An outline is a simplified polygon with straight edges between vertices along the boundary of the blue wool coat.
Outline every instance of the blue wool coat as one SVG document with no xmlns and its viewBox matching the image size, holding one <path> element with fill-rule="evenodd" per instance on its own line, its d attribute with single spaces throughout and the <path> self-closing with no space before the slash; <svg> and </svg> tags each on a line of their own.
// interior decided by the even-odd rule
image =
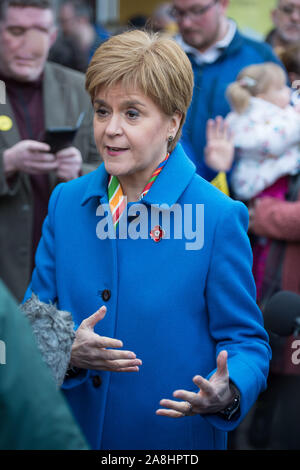
<svg viewBox="0 0 300 470">
<path fill-rule="evenodd" d="M 160 223 L 166 235 L 157 243 L 149 236 L 145 239 L 99 239 L 99 222 L 103 222 L 106 216 L 101 205 L 107 204 L 107 174 L 103 164 L 95 172 L 55 188 L 49 204 L 49 213 L 43 228 L 43 234 L 36 256 L 36 266 L 26 298 L 34 291 L 43 302 L 56 301 L 59 308 L 71 311 L 77 326 L 104 303 L 108 310 L 104 319 L 96 325 L 95 332 L 101 335 L 122 339 L 125 349 L 133 351 L 143 362 L 139 372 L 116 373 L 104 371 L 82 370 L 77 377 L 67 379 L 63 387 L 68 400 L 92 448 L 99 449 L 222 449 L 226 447 L 226 432 L 238 425 L 265 386 L 270 356 L 270 351 L 260 312 L 255 302 L 255 288 L 251 272 L 252 257 L 247 232 L 248 215 L 245 206 L 228 198 L 195 173 L 195 167 L 178 144 L 142 204 L 150 218 L 150 206 L 164 204 L 165 216 L 174 204 L 194 208 L 193 221 L 195 231 L 196 203 L 204 206 L 204 220 L 198 216 L 198 230 L 203 229 L 203 238 L 199 237 L 197 250 L 187 248 L 188 238 L 179 238 L 181 222 L 177 217 L 176 233 L 164 218 Z M 172 398 L 173 391 L 180 388 L 196 391 L 192 379 L 197 373 L 207 377 L 216 369 L 216 356 L 223 349 L 227 349 L 230 378 L 241 392 L 241 417 L 230 423 L 216 416 L 196 416 L 174 419 L 155 415 L 161 398 Z M 104 302 L 101 297 L 104 290 L 109 290 L 111 294 Z M 182 228 L 185 219 L 190 217 L 188 210 L 182 219 Z M 147 231 L 154 228 L 152 218 Z M 182 235 L 190 236 L 187 228 Z M 132 223 L 133 218 L 128 218 L 127 223 Z"/>
</svg>

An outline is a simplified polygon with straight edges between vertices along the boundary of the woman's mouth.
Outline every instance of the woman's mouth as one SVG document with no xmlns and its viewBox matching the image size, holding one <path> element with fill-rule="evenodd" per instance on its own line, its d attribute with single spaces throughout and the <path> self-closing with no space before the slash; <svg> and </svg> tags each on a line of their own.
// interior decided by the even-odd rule
<svg viewBox="0 0 300 470">
<path fill-rule="evenodd" d="M 114 147 L 110 146 L 106 146 L 106 148 L 108 155 L 113 156 L 117 156 L 127 151 L 128 149 L 129 148 Z"/>
</svg>

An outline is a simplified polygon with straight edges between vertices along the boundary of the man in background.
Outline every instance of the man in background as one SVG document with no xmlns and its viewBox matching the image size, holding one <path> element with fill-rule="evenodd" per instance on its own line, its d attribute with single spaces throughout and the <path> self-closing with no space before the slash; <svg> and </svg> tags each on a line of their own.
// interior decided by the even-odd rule
<svg viewBox="0 0 300 470">
<path fill-rule="evenodd" d="M 199 174 L 210 181 L 217 175 L 218 169 L 206 166 L 203 156 L 206 139 L 206 126 L 208 119 L 218 116 L 226 116 L 230 110 L 225 94 L 227 86 L 234 81 L 241 69 L 250 64 L 270 61 L 279 63 L 279 61 L 269 45 L 255 41 L 244 36 L 239 32 L 234 21 L 227 17 L 227 9 L 229 5 L 229 0 L 173 0 L 173 16 L 177 21 L 180 33 L 177 39 L 189 57 L 193 67 L 195 80 L 194 95 L 184 128 L 182 142 L 187 153 L 196 165 Z"/>
<path fill-rule="evenodd" d="M 52 61 L 65 65 L 85 73 L 88 65 L 94 53 L 103 41 L 109 38 L 110 35 L 101 24 L 94 24 L 92 8 L 85 2 L 81 0 L 64 0 L 60 7 L 59 14 L 59 21 L 61 30 L 61 34 L 57 41 L 51 49 L 49 57 Z M 68 54 L 63 53 L 64 49 L 68 49 Z"/>
<path fill-rule="evenodd" d="M 98 166 L 100 158 L 95 147 L 92 122 L 93 114 L 90 100 L 85 91 L 85 80 L 84 75 L 47 61 L 49 50 L 56 40 L 57 33 L 54 11 L 51 0 L 3 0 L 0 5 L 0 79 L 6 84 L 6 103 L 0 106 L 0 276 L 18 301 L 21 301 L 29 282 L 34 264 L 34 254 L 41 235 L 41 227 L 47 212 L 48 201 L 51 191 L 57 183 L 74 179 Z M 48 144 L 43 143 L 45 130 L 52 127 L 75 126 L 81 112 L 85 112 L 85 117 L 72 145 L 54 154 Z"/>
<path fill-rule="evenodd" d="M 271 15 L 275 27 L 267 36 L 266 40 L 279 55 L 287 47 L 295 45 L 300 42 L 300 0 L 278 0 L 277 7 L 272 11 Z"/>
</svg>

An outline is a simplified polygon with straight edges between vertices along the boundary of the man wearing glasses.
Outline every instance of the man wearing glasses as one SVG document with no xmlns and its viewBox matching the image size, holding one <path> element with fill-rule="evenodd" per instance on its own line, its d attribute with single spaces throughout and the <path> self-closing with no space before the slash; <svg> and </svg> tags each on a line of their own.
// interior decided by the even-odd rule
<svg viewBox="0 0 300 470">
<path fill-rule="evenodd" d="M 279 50 L 286 47 L 300 42 L 300 0 L 278 0 L 277 6 L 271 13 L 273 22 L 275 27 L 269 34 L 266 39 L 276 50 Z"/>
<path fill-rule="evenodd" d="M 206 124 L 208 119 L 214 118 L 218 115 L 224 116 L 231 110 L 225 96 L 225 91 L 229 83 L 234 82 L 241 69 L 250 64 L 272 61 L 279 62 L 269 45 L 252 40 L 241 35 L 234 21 L 228 18 L 226 14 L 230 0 L 173 0 L 172 14 L 178 24 L 180 34 L 177 39 L 180 44 L 188 55 L 192 63 L 195 77 L 194 97 L 192 102 L 184 129 L 182 141 L 186 151 L 194 162 L 200 175 L 210 181 L 216 176 L 217 172 L 205 165 L 203 157 L 206 140 Z"/>
</svg>

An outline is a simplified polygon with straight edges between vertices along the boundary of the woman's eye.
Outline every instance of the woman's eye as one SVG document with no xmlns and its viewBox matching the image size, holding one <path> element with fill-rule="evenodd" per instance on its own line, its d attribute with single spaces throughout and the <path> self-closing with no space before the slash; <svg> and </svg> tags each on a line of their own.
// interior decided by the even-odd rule
<svg viewBox="0 0 300 470">
<path fill-rule="evenodd" d="M 131 119 L 135 119 L 139 117 L 139 112 L 136 110 L 128 110 L 127 112 L 127 116 Z"/>
<path fill-rule="evenodd" d="M 108 113 L 108 111 L 107 110 L 103 108 L 100 108 L 96 110 L 97 115 L 100 117 L 106 117 Z"/>
</svg>

